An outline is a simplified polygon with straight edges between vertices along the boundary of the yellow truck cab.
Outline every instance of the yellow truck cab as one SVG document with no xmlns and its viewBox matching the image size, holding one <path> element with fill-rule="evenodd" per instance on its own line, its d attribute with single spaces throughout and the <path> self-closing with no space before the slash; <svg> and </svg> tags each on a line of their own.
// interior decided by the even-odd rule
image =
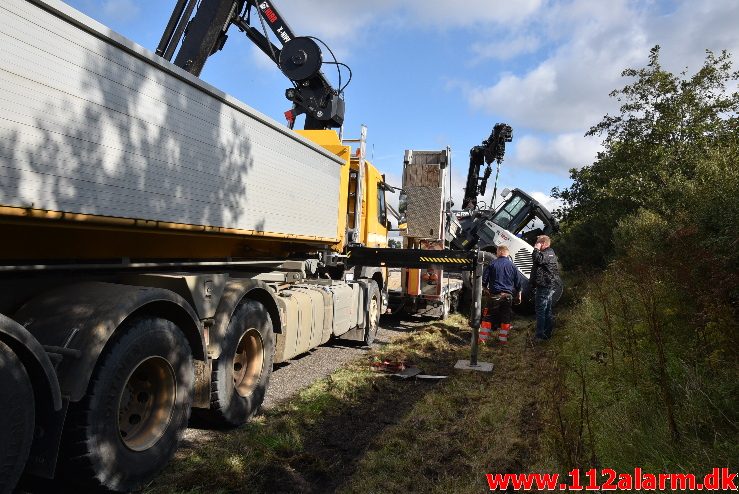
<svg viewBox="0 0 739 494">
<path fill-rule="evenodd" d="M 362 125 L 360 138 L 341 140 L 336 132 L 331 130 L 296 130 L 297 133 L 346 161 L 346 166 L 342 167 L 340 175 L 341 184 L 340 188 L 338 228 L 337 237 L 342 240 L 331 247 L 334 252 L 343 254 L 348 246 L 357 245 L 384 248 L 388 245 L 389 222 L 385 194 L 387 189 L 384 185 L 384 177 L 376 167 L 366 159 L 366 127 Z M 356 267 L 350 275 L 356 279 L 366 278 L 375 280 L 383 295 L 383 308 L 387 307 L 387 269 L 376 267 Z M 356 148 L 353 152 L 351 144 L 356 144 Z"/>
<path fill-rule="evenodd" d="M 333 250 L 341 253 L 348 244 L 361 244 L 368 247 L 386 247 L 389 229 L 385 195 L 384 177 L 376 167 L 365 158 L 366 127 L 362 126 L 362 136 L 358 139 L 349 139 L 341 140 L 334 130 L 296 130 L 296 132 L 344 160 L 347 166 L 342 167 L 339 206 L 339 231 L 336 236 L 344 241 L 333 245 Z M 360 143 L 353 152 L 349 143 Z M 361 207 L 358 208 L 357 198 L 361 198 Z M 360 216 L 360 222 L 355 220 Z"/>
</svg>

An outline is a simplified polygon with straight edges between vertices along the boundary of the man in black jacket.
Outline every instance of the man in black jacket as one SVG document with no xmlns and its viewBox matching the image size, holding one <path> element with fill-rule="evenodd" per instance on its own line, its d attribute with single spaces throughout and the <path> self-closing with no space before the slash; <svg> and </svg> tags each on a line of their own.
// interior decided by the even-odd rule
<svg viewBox="0 0 739 494">
<path fill-rule="evenodd" d="M 545 235 L 538 236 L 532 254 L 533 266 L 531 271 L 530 282 L 535 290 L 535 307 L 537 323 L 536 328 L 536 339 L 545 340 L 551 337 L 553 329 L 553 316 L 552 309 L 554 292 L 561 282 L 559 274 L 559 268 L 556 255 L 550 245 L 551 241 L 549 237 Z"/>
</svg>

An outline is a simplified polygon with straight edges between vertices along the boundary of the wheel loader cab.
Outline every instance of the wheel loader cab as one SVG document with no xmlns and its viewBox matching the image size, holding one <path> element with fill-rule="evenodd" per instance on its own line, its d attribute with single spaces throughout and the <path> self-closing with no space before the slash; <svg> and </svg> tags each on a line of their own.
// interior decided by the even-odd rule
<svg viewBox="0 0 739 494">
<path fill-rule="evenodd" d="M 537 236 L 550 234 L 558 230 L 558 223 L 547 209 L 529 195 L 519 189 L 514 189 L 491 218 L 492 222 L 516 236 L 524 240 L 531 245 L 535 243 Z"/>
</svg>

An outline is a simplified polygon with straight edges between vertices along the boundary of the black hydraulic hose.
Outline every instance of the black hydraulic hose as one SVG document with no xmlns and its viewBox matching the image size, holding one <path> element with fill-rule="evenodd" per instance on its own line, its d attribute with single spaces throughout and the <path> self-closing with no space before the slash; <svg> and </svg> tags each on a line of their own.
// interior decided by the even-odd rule
<svg viewBox="0 0 739 494">
<path fill-rule="evenodd" d="M 324 63 L 336 65 L 337 69 L 338 77 L 338 87 L 340 88 L 337 93 L 341 94 L 348 85 L 351 80 L 352 76 L 352 72 L 350 68 L 346 64 L 339 62 L 337 58 L 329 46 L 322 40 L 316 37 L 312 36 L 308 36 L 308 38 L 312 39 L 322 44 L 328 51 L 333 58 L 333 62 L 324 62 Z M 339 66 L 345 66 L 349 72 L 349 79 L 346 84 L 342 87 L 341 80 L 342 82 L 341 73 Z"/>
<path fill-rule="evenodd" d="M 341 62 L 322 62 L 325 64 L 335 65 L 345 67 L 349 73 L 349 77 L 346 83 L 342 86 L 340 88 L 338 91 L 341 94 L 351 81 L 353 76 L 353 74 L 350 67 L 346 64 Z"/>
<path fill-rule="evenodd" d="M 163 56 L 166 60 L 170 61 L 188 24 L 193 11 L 197 3 L 197 0 L 189 0 L 189 1 L 184 14 L 180 19 L 175 32 Z"/>
<path fill-rule="evenodd" d="M 163 56 L 168 46 L 172 39 L 174 30 L 179 20 L 182 16 L 187 0 L 178 0 L 169 20 L 156 51 L 156 54 Z"/>
</svg>

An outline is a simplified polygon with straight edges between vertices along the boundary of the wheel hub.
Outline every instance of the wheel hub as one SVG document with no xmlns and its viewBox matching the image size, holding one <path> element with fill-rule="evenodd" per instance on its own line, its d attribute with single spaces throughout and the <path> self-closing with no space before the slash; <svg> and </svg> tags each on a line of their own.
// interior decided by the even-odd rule
<svg viewBox="0 0 739 494">
<path fill-rule="evenodd" d="M 167 360 L 161 357 L 156 356 L 144 359 L 136 366 L 129 376 L 124 387 L 119 401 L 118 424 L 119 435 L 125 446 L 134 451 L 143 451 L 153 446 L 163 435 L 169 424 L 174 407 L 176 395 L 176 382 L 173 369 Z"/>
<path fill-rule="evenodd" d="M 243 397 L 248 397 L 254 390 L 261 376 L 264 359 L 264 347 L 261 335 L 257 330 L 252 328 L 246 331 L 242 336 L 237 346 L 233 359 L 233 371 L 234 387 L 237 393 Z"/>
</svg>

